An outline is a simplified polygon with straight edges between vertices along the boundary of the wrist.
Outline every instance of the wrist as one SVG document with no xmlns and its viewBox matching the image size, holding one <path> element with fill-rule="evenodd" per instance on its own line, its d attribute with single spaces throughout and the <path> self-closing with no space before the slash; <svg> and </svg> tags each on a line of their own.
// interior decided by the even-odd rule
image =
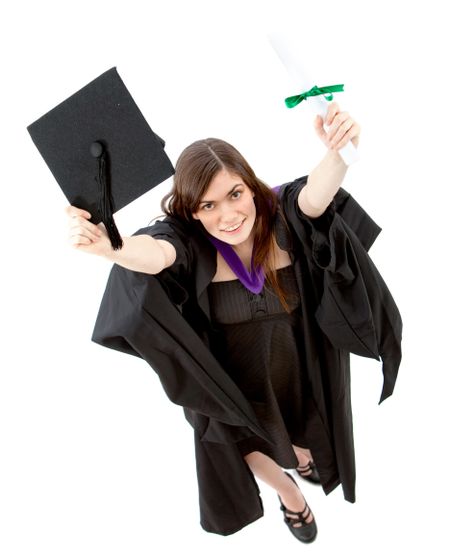
<svg viewBox="0 0 450 560">
<path fill-rule="evenodd" d="M 344 161 L 339 152 L 339 151 L 334 148 L 332 149 L 328 149 L 324 159 L 324 163 L 329 166 L 334 168 L 338 171 L 340 170 L 344 172 L 347 170 L 348 166 Z"/>
<path fill-rule="evenodd" d="M 122 248 L 115 250 L 112 246 L 108 238 L 108 244 L 106 248 L 104 250 L 102 256 L 109 261 L 113 262 L 117 262 L 124 253 L 123 252 L 123 248 L 124 250 L 127 240 L 127 238 L 122 238 L 123 242 L 123 244 Z"/>
</svg>

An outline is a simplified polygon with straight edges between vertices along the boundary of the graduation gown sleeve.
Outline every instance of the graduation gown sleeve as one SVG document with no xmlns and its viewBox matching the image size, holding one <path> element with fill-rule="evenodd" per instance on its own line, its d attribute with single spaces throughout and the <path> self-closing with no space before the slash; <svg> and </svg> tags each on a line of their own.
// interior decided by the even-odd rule
<svg viewBox="0 0 450 560">
<path fill-rule="evenodd" d="M 198 414 L 186 416 L 200 432 L 205 431 L 210 419 L 240 427 L 239 437 L 249 436 L 255 433 L 270 441 L 268 434 L 261 428 L 251 407 L 239 389 L 222 368 L 207 346 L 183 315 L 182 310 L 194 288 L 190 286 L 189 275 L 191 264 L 188 238 L 183 242 L 180 231 L 168 220 L 141 230 L 136 233 L 153 233 L 156 237 L 169 239 L 176 246 L 177 256 L 175 264 L 156 275 L 134 272 L 118 265 L 112 267 L 93 331 L 92 340 L 104 346 L 143 358 L 159 376 L 164 390 L 171 401 Z"/>
<path fill-rule="evenodd" d="M 306 185 L 307 175 L 292 182 L 282 185 L 279 190 L 280 204 L 294 234 L 300 242 L 311 267 L 310 273 L 320 284 L 319 303 L 315 315 L 320 328 L 335 348 L 345 350 L 366 357 L 382 360 L 384 381 L 380 402 L 392 394 L 401 359 L 401 340 L 402 322 L 397 306 L 384 281 L 368 254 L 369 250 L 381 229 L 348 192 L 340 188 L 325 212 L 319 218 L 310 218 L 301 211 L 297 201 L 300 190 Z"/>
</svg>

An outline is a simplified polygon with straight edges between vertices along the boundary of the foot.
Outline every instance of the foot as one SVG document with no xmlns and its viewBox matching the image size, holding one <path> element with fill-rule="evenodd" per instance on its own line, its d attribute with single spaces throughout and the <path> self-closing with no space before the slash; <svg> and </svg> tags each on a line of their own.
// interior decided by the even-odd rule
<svg viewBox="0 0 450 560">
<path fill-rule="evenodd" d="M 297 469 L 301 468 L 301 474 L 304 476 L 309 476 L 312 472 L 311 465 L 314 464 L 311 453 L 307 450 L 300 451 L 300 448 L 294 446 L 294 451 L 296 455 L 299 462 L 299 467 Z"/>
<path fill-rule="evenodd" d="M 312 462 L 309 461 L 305 464 L 301 464 L 299 461 L 299 465 L 296 469 L 299 474 L 305 478 L 311 475 L 313 471 L 311 467 L 314 466 Z"/>
<path fill-rule="evenodd" d="M 313 522 L 314 518 L 299 488 L 293 480 L 287 477 L 286 478 L 286 487 L 279 495 L 283 505 L 292 512 L 304 512 L 303 515 L 307 525 Z M 289 513 L 285 512 L 285 516 L 294 519 L 300 519 L 299 515 L 295 513 Z M 304 524 L 300 521 L 291 525 L 295 528 L 300 527 Z"/>
<path fill-rule="evenodd" d="M 309 450 L 304 450 L 300 451 L 300 449 L 294 447 L 295 452 L 300 465 L 296 469 L 297 473 L 303 478 L 311 482 L 316 484 L 320 484 L 320 477 Z"/>
</svg>

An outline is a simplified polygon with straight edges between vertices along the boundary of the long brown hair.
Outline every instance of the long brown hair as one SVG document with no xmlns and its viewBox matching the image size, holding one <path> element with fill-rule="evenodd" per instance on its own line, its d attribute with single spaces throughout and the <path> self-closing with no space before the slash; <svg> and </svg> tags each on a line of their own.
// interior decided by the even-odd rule
<svg viewBox="0 0 450 560">
<path fill-rule="evenodd" d="M 196 141 L 183 150 L 176 163 L 173 186 L 170 192 L 164 196 L 161 202 L 161 208 L 164 213 L 185 220 L 191 224 L 197 222 L 192 216 L 198 209 L 201 200 L 207 190 L 209 185 L 217 173 L 224 169 L 241 177 L 245 184 L 253 191 L 256 210 L 253 262 L 255 267 L 262 265 L 267 280 L 274 290 L 286 311 L 290 312 L 282 286 L 279 284 L 275 270 L 275 241 L 274 228 L 278 205 L 277 195 L 264 182 L 257 178 L 253 170 L 238 150 L 228 143 L 219 139 L 210 138 Z"/>
</svg>

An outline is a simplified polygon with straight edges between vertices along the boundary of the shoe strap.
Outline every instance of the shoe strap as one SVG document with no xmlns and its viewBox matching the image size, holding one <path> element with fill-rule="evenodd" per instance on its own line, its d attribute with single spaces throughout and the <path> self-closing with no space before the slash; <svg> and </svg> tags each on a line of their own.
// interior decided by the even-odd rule
<svg viewBox="0 0 450 560">
<path fill-rule="evenodd" d="M 305 507 L 303 511 L 301 512 L 294 512 L 290 510 L 289 511 L 283 503 L 280 508 L 284 513 L 285 522 L 286 521 L 290 524 L 301 522 L 306 525 L 306 519 L 310 516 L 311 512 L 308 505 L 305 500 Z M 289 517 L 285 514 L 288 513 L 294 515 L 298 515 L 299 517 L 298 519 Z M 308 514 L 307 512 L 305 516 L 305 513 L 308 509 Z"/>
<path fill-rule="evenodd" d="M 307 472 L 308 470 L 312 470 L 314 465 L 312 464 L 314 463 L 309 462 L 308 465 L 296 467 L 298 468 L 295 469 L 301 473 Z"/>
</svg>

